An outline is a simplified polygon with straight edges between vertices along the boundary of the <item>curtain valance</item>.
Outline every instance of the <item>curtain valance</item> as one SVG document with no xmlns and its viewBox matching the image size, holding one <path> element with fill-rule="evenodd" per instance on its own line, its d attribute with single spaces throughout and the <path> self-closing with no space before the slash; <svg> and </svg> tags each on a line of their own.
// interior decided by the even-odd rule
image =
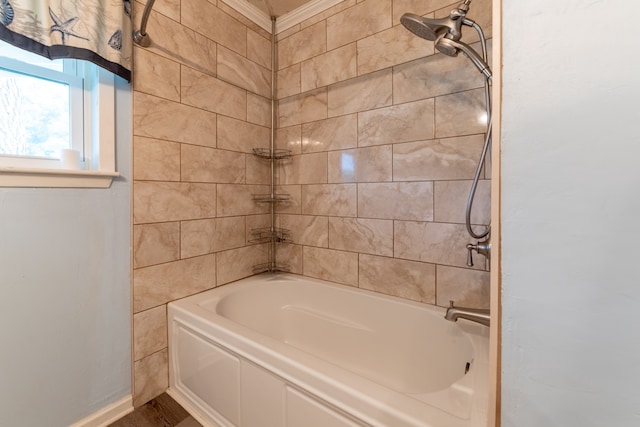
<svg viewBox="0 0 640 427">
<path fill-rule="evenodd" d="M 132 46 L 131 35 L 131 0 L 0 0 L 0 39 L 21 48 L 52 59 L 69 58 L 88 60 L 130 81 L 131 75 Z"/>
</svg>

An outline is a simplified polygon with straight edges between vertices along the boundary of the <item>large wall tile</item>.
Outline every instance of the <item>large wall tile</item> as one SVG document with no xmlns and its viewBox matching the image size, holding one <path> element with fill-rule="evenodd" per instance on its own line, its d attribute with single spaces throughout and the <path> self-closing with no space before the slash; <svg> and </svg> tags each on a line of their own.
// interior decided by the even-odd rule
<svg viewBox="0 0 640 427">
<path fill-rule="evenodd" d="M 303 92 L 355 77 L 357 75 L 356 64 L 356 45 L 353 43 L 328 52 L 305 61 L 301 63 L 301 89 Z"/>
<path fill-rule="evenodd" d="M 341 116 L 304 124 L 302 126 L 302 151 L 306 153 L 337 150 L 357 147 L 357 114 L 349 114 L 351 115 Z"/>
<path fill-rule="evenodd" d="M 245 183 L 246 154 L 238 152 L 182 144 L 181 149 L 181 175 L 183 181 L 192 182 L 233 183 Z"/>
<path fill-rule="evenodd" d="M 215 217 L 216 205 L 216 189 L 215 184 L 187 183 L 143 182 L 134 182 L 133 210 L 134 224 L 154 222 L 162 222 L 211 217 Z"/>
<path fill-rule="evenodd" d="M 216 146 L 216 114 L 188 106 L 138 92 L 134 92 L 133 123 L 134 135 L 159 139 L 175 141 L 208 146 Z"/>
<path fill-rule="evenodd" d="M 271 71 L 271 41 L 256 32 L 252 30 L 247 30 L 247 58 L 259 65 Z"/>
<path fill-rule="evenodd" d="M 313 153 L 294 156 L 290 159 L 278 162 L 278 168 L 279 184 L 308 184 L 327 183 L 327 153 Z"/>
<path fill-rule="evenodd" d="M 187 259 L 134 270 L 133 279 L 134 314 L 192 294 L 216 287 L 216 254 Z"/>
<path fill-rule="evenodd" d="M 301 66 L 299 63 L 282 69 L 277 72 L 277 85 L 276 89 L 277 95 L 277 99 L 280 99 L 299 94 L 301 93 Z"/>
<path fill-rule="evenodd" d="M 276 259 L 279 266 L 287 267 L 290 273 L 302 275 L 303 273 L 303 246 L 295 244 L 282 243 L 276 246 Z"/>
<path fill-rule="evenodd" d="M 353 149 L 351 150 L 333 151 L 328 153 L 328 179 L 330 183 L 343 182 L 371 182 L 392 181 L 392 145 Z"/>
<path fill-rule="evenodd" d="M 434 99 L 422 100 L 359 113 L 358 118 L 358 146 L 376 145 L 430 139 L 434 137 Z"/>
<path fill-rule="evenodd" d="M 328 116 L 332 117 L 388 106 L 392 104 L 392 70 L 389 69 L 334 84 L 328 87 Z"/>
<path fill-rule="evenodd" d="M 133 319 L 134 323 L 134 360 L 138 361 L 146 357 L 167 347 L 167 320 L 166 305 L 160 305 L 160 306 L 135 314 Z"/>
<path fill-rule="evenodd" d="M 251 93 L 247 93 L 247 121 L 251 123 L 270 128 L 271 126 L 271 104 L 270 97 L 264 97 Z"/>
<path fill-rule="evenodd" d="M 303 274 L 309 276 L 321 279 L 353 286 L 357 286 L 358 282 L 358 253 L 305 246 L 303 248 Z"/>
<path fill-rule="evenodd" d="M 436 296 L 436 268 L 434 264 L 361 254 L 359 258 L 359 287 L 365 289 L 426 303 L 435 304 Z"/>
<path fill-rule="evenodd" d="M 440 138 L 462 135 L 478 134 L 486 132 L 487 126 L 487 119 L 484 93 L 484 89 L 476 89 L 436 98 L 436 114 L 435 118 L 436 136 Z"/>
<path fill-rule="evenodd" d="M 270 131 L 268 127 L 257 125 L 240 120 L 224 116 L 219 116 L 217 125 L 218 141 L 218 148 L 240 152 L 251 153 L 254 148 L 268 148 L 270 140 Z"/>
<path fill-rule="evenodd" d="M 233 50 L 243 55 L 246 55 L 247 44 L 246 27 L 238 21 L 219 9 L 212 3 L 207 0 L 190 0 L 181 2 L 181 23 L 186 26 L 204 35 L 225 47 Z"/>
<path fill-rule="evenodd" d="M 161 394 L 168 388 L 168 352 L 166 348 L 164 350 L 157 352 L 134 363 L 134 370 L 133 403 L 134 407 L 138 407 Z"/>
<path fill-rule="evenodd" d="M 304 185 L 302 188 L 302 213 L 310 215 L 319 215 L 336 216 L 355 217 L 357 214 L 357 189 L 356 184 L 321 184 L 319 185 Z"/>
<path fill-rule="evenodd" d="M 281 127 L 276 130 L 275 145 L 276 149 L 290 150 L 292 154 L 302 154 L 302 146 L 301 125 L 294 125 L 289 127 Z"/>
<path fill-rule="evenodd" d="M 449 6 L 453 7 L 457 3 L 450 0 L 393 0 L 393 21 L 394 25 L 400 22 L 401 16 L 405 13 L 412 13 L 423 16 L 430 12 Z M 439 18 L 444 16 L 448 16 L 449 12 L 448 10 L 446 14 L 436 16 Z M 430 15 L 429 17 L 434 17 Z"/>
<path fill-rule="evenodd" d="M 439 181 L 435 183 L 435 221 L 441 222 L 464 223 L 467 201 L 471 187 L 472 181 Z M 490 181 L 486 180 L 479 180 L 472 207 L 471 224 L 489 224 L 491 217 Z"/>
<path fill-rule="evenodd" d="M 246 155 L 246 183 L 249 184 L 259 185 L 271 182 L 271 177 L 270 160 L 255 156 L 256 155 Z"/>
<path fill-rule="evenodd" d="M 133 164 L 134 180 L 180 181 L 180 144 L 178 143 L 136 136 L 133 140 Z"/>
<path fill-rule="evenodd" d="M 147 93 L 156 96 L 178 102 L 180 101 L 180 64 L 141 48 L 135 47 L 135 54 L 134 69 L 132 74 L 134 90 Z"/>
<path fill-rule="evenodd" d="M 220 184 L 217 184 L 217 216 L 232 216 L 267 213 L 269 209 L 268 203 L 259 203 L 253 200 L 253 195 L 266 195 L 270 194 L 269 186 L 263 185 Z"/>
<path fill-rule="evenodd" d="M 327 49 L 331 50 L 336 48 L 363 38 L 392 26 L 391 18 L 392 8 L 392 0 L 364 0 L 356 5 L 332 16 L 327 19 Z"/>
<path fill-rule="evenodd" d="M 183 103 L 209 111 L 244 120 L 246 119 L 247 111 L 247 96 L 246 91 L 235 86 L 203 73 L 199 72 L 183 65 L 181 73 L 181 90 Z"/>
<path fill-rule="evenodd" d="M 227 82 L 234 84 L 251 92 L 265 97 L 269 97 L 271 93 L 271 72 L 266 68 L 261 66 L 230 50 L 220 46 L 217 51 L 217 71 L 218 78 Z"/>
<path fill-rule="evenodd" d="M 288 196 L 289 200 L 277 203 L 275 207 L 277 213 L 288 214 L 301 214 L 302 196 L 302 185 L 276 185 L 276 195 Z"/>
<path fill-rule="evenodd" d="M 358 66 L 357 73 L 361 75 L 389 67 L 432 54 L 434 53 L 434 47 L 433 42 L 422 39 L 416 36 L 401 25 L 396 25 L 393 27 L 357 41 L 357 48 Z"/>
<path fill-rule="evenodd" d="M 396 182 L 394 183 L 364 183 L 358 185 L 358 217 L 421 221 L 434 221 L 434 207 L 433 182 Z"/>
<path fill-rule="evenodd" d="M 142 224 L 134 225 L 133 230 L 133 267 L 138 268 L 178 260 L 180 257 L 180 222 L 170 222 L 168 223 Z"/>
<path fill-rule="evenodd" d="M 292 235 L 293 242 L 299 245 L 322 247 L 328 247 L 328 218 L 320 216 L 292 215 L 282 214 L 278 216 L 279 227 L 290 230 Z"/>
<path fill-rule="evenodd" d="M 482 135 L 474 135 L 465 137 L 451 138 L 400 144 L 393 145 L 393 153 L 394 181 L 400 181 L 473 179 L 473 178 L 482 149 L 484 139 Z"/>
<path fill-rule="evenodd" d="M 326 21 L 321 21 L 312 26 L 296 33 L 287 38 L 279 39 L 277 44 L 278 58 L 278 68 L 282 69 L 307 59 L 318 55 L 326 51 Z"/>
<path fill-rule="evenodd" d="M 268 249 L 266 244 L 260 245 L 253 245 L 221 252 L 217 253 L 217 280 L 219 285 L 221 285 L 250 276 L 254 274 L 253 267 L 268 262 Z"/>
<path fill-rule="evenodd" d="M 345 218 L 331 217 L 329 220 L 329 248 L 385 256 L 393 256 L 393 230 L 394 226 L 393 221 L 389 220 L 354 218 Z"/>
<path fill-rule="evenodd" d="M 285 127 L 303 123 L 310 122 L 327 118 L 327 88 L 317 89 L 317 90 L 294 96 L 280 100 L 278 104 L 278 123 L 279 127 Z"/>
<path fill-rule="evenodd" d="M 180 250 L 182 258 L 188 258 L 238 247 L 244 246 L 245 242 L 245 217 L 228 217 L 224 218 L 216 218 L 188 221 L 181 222 L 180 246 Z"/>
<path fill-rule="evenodd" d="M 449 301 L 453 300 L 456 306 L 486 309 L 490 307 L 490 272 L 472 270 L 464 268 L 458 268 L 439 265 L 437 268 L 437 305 L 444 306 L 449 306 Z"/>
</svg>

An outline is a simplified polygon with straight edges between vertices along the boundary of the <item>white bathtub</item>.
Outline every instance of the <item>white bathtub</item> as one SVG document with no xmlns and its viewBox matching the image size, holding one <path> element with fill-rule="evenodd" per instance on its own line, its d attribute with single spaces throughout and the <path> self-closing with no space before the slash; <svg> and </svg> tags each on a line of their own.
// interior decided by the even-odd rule
<svg viewBox="0 0 640 427">
<path fill-rule="evenodd" d="M 168 309 L 169 322 L 170 394 L 206 426 L 267 427 L 335 427 L 364 425 L 394 427 L 486 427 L 488 364 L 488 328 L 464 321 L 453 323 L 443 319 L 443 310 L 433 307 L 354 288 L 289 274 L 255 276 L 171 303 Z"/>
</svg>

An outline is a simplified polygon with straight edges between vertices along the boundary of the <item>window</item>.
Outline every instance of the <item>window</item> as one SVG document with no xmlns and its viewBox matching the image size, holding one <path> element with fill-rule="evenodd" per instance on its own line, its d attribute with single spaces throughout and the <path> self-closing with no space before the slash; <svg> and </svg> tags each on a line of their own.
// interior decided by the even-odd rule
<svg viewBox="0 0 640 427">
<path fill-rule="evenodd" d="M 52 61 L 0 41 L 0 186 L 107 187 L 116 174 L 115 169 L 114 75 L 86 61 L 68 59 Z"/>
</svg>

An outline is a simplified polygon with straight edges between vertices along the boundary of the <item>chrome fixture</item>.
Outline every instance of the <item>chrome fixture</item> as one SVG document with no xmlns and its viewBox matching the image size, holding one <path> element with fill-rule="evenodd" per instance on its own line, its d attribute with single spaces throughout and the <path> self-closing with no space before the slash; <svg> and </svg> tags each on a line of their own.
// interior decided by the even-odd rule
<svg viewBox="0 0 640 427">
<path fill-rule="evenodd" d="M 146 32 L 146 28 L 150 13 L 155 1 L 156 0 L 147 0 L 143 13 L 141 21 L 141 25 L 139 30 L 134 31 L 133 36 L 134 42 L 143 47 L 149 47 L 151 43 L 151 40 Z"/>
<path fill-rule="evenodd" d="M 487 239 L 483 241 L 478 241 L 475 245 L 470 243 L 466 245 L 468 251 L 467 260 L 467 266 L 474 266 L 472 254 L 474 250 L 479 254 L 485 256 L 489 261 L 490 257 L 491 246 L 490 239 Z"/>
<path fill-rule="evenodd" d="M 486 40 L 481 27 L 471 19 L 465 18 L 472 0 L 466 0 L 451 11 L 448 17 L 439 19 L 426 18 L 412 13 L 405 13 L 400 20 L 407 29 L 419 37 L 427 40 L 434 41 L 435 48 L 440 52 L 448 56 L 456 57 L 460 51 L 465 55 L 484 76 L 485 103 L 487 118 L 487 129 L 483 148 L 473 180 L 467 203 L 465 217 L 466 228 L 470 236 L 475 239 L 486 239 L 481 242 L 467 245 L 468 255 L 468 265 L 473 265 L 471 253 L 474 249 L 478 253 L 489 257 L 491 246 L 489 241 L 490 225 L 483 231 L 478 233 L 471 227 L 471 212 L 479 179 L 485 163 L 485 159 L 490 150 L 492 125 L 490 88 L 492 81 L 492 73 L 487 61 L 487 53 Z M 462 41 L 462 25 L 474 28 L 479 36 L 482 55 L 478 53 L 470 46 Z"/>
<path fill-rule="evenodd" d="M 460 307 L 454 307 L 454 301 L 450 301 L 450 305 L 447 310 L 445 315 L 445 319 L 451 321 L 455 322 L 459 319 L 464 319 L 478 323 L 486 326 L 490 326 L 490 313 L 488 309 L 479 309 Z"/>
</svg>

